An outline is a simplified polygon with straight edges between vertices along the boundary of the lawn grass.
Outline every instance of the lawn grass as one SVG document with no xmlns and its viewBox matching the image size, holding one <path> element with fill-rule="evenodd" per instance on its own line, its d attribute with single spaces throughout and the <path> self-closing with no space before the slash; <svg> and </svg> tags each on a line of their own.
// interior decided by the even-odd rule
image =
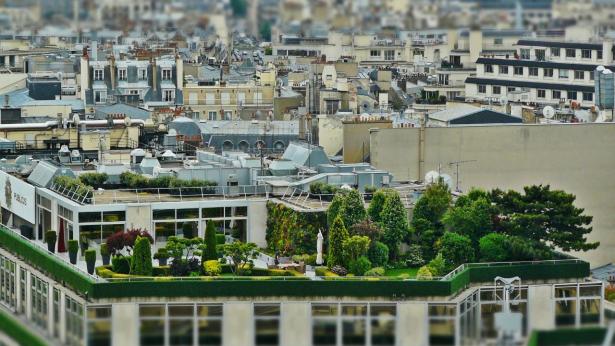
<svg viewBox="0 0 615 346">
<path fill-rule="evenodd" d="M 408 268 L 398 268 L 386 269 L 385 274 L 385 276 L 394 277 L 399 276 L 403 274 L 407 274 L 410 278 L 415 278 L 418 270 L 420 268 L 416 267 L 412 267 Z"/>
</svg>

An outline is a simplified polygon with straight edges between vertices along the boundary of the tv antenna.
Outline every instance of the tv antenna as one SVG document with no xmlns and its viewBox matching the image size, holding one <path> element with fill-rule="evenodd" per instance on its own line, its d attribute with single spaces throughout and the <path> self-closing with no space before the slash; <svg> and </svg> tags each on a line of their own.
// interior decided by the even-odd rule
<svg viewBox="0 0 615 346">
<path fill-rule="evenodd" d="M 449 166 L 455 166 L 455 173 L 456 177 L 455 190 L 457 192 L 461 192 L 461 190 L 459 188 L 459 180 L 460 182 L 459 175 L 459 166 L 466 163 L 477 162 L 477 160 L 462 160 L 460 161 L 454 161 L 449 163 Z"/>
</svg>

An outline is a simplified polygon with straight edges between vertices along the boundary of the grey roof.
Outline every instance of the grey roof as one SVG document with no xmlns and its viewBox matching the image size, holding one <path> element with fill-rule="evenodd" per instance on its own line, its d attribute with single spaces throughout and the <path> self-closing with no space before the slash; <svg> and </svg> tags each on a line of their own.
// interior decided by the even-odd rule
<svg viewBox="0 0 615 346">
<path fill-rule="evenodd" d="M 33 100 L 27 101 L 21 106 L 70 106 L 72 110 L 85 110 L 85 105 L 83 101 L 79 99 L 63 99 L 59 100 Z"/>
<path fill-rule="evenodd" d="M 27 181 L 35 185 L 43 187 L 49 187 L 54 177 L 58 175 L 63 175 L 68 176 L 75 177 L 74 173 L 71 169 L 57 165 L 49 161 L 40 161 L 34 168 L 31 174 L 28 176 Z"/>
<path fill-rule="evenodd" d="M 24 103 L 35 100 L 29 96 L 29 89 L 21 89 L 13 91 L 0 95 L 0 103 L 4 106 L 4 99 L 5 95 L 9 95 L 9 108 L 17 108 L 21 107 Z"/>
<path fill-rule="evenodd" d="M 283 154 L 282 159 L 293 161 L 298 167 L 315 167 L 321 164 L 329 164 L 330 162 L 322 147 L 312 145 L 302 142 L 290 142 Z"/>
<path fill-rule="evenodd" d="M 280 135 L 284 134 L 291 135 L 298 135 L 299 131 L 299 125 L 297 121 L 274 121 L 270 122 L 271 131 L 265 132 L 266 122 L 262 121 L 206 121 L 198 124 L 203 134 L 223 135 L 234 134 L 242 134 L 265 135 L 265 134 Z"/>
<path fill-rule="evenodd" d="M 488 109 L 481 108 L 465 104 L 463 104 L 457 107 L 450 108 L 430 114 L 429 118 L 452 124 L 484 124 L 507 123 L 521 123 L 522 119 L 508 114 L 495 111 Z"/>
<path fill-rule="evenodd" d="M 117 103 L 112 105 L 99 107 L 96 108 L 96 118 L 106 118 L 110 114 L 122 114 L 129 117 L 133 119 L 141 119 L 145 120 L 150 118 L 150 112 L 146 110 L 140 108 L 125 104 L 121 103 Z"/>
<path fill-rule="evenodd" d="M 193 120 L 189 118 L 185 117 L 176 117 L 173 121 L 169 123 L 169 129 L 174 129 L 178 135 L 191 136 L 201 136 L 201 130 L 198 124 Z"/>
<path fill-rule="evenodd" d="M 611 263 L 595 268 L 591 270 L 591 277 L 604 282 L 611 281 L 615 281 L 615 265 Z"/>
</svg>

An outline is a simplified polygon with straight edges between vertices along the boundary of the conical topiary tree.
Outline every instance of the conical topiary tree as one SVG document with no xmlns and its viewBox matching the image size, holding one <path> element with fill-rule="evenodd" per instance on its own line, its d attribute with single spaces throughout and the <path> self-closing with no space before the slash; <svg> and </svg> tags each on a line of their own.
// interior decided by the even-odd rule
<svg viewBox="0 0 615 346">
<path fill-rule="evenodd" d="M 149 239 L 144 237 L 137 237 L 133 251 L 133 252 L 130 270 L 130 275 L 152 276 L 152 264 L 151 245 Z"/>
<path fill-rule="evenodd" d="M 407 212 L 398 193 L 397 192 L 393 192 L 387 195 L 381 214 L 381 220 L 380 225 L 384 232 L 382 241 L 389 247 L 389 256 L 393 259 L 397 258 L 401 241 L 408 235 L 409 227 Z"/>
<path fill-rule="evenodd" d="M 216 249 L 217 244 L 215 227 L 213 221 L 208 221 L 206 225 L 205 236 L 205 248 L 203 251 L 202 259 L 203 263 L 209 260 L 216 260 L 218 257 Z"/>
<path fill-rule="evenodd" d="M 344 225 L 342 218 L 338 215 L 334 220 L 330 227 L 329 234 L 329 245 L 328 264 L 330 268 L 336 265 L 344 266 L 344 250 L 343 246 L 344 242 L 348 239 L 349 235 L 347 230 Z"/>
<path fill-rule="evenodd" d="M 334 220 L 340 215 L 344 214 L 345 198 L 345 194 L 339 191 L 334 197 L 332 201 L 327 210 L 327 223 L 328 227 L 332 227 Z"/>
<path fill-rule="evenodd" d="M 358 191 L 354 189 L 348 191 L 345 197 L 344 202 L 343 213 L 341 213 L 344 223 L 345 227 L 349 229 L 354 225 L 359 223 L 367 219 L 367 214 L 364 205 L 363 199 Z"/>
</svg>

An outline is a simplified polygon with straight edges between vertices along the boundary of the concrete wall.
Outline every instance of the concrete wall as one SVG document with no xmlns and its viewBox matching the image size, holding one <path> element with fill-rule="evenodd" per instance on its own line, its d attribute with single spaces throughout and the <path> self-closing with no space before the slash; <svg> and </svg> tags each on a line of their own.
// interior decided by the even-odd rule
<svg viewBox="0 0 615 346">
<path fill-rule="evenodd" d="M 343 137 L 342 122 L 340 118 L 327 116 L 328 115 L 318 115 L 318 142 L 320 146 L 322 146 L 326 154 L 332 156 L 337 155 L 343 146 Z"/>
<path fill-rule="evenodd" d="M 437 170 L 440 163 L 443 172 L 451 175 L 455 181 L 454 166 L 449 166 L 450 162 L 464 160 L 477 160 L 460 166 L 460 188 L 465 191 L 474 186 L 486 188 L 518 189 L 531 184 L 549 184 L 556 189 L 562 189 L 578 196 L 576 204 L 594 217 L 593 231 L 589 237 L 590 241 L 601 241 L 600 247 L 590 252 L 575 254 L 589 261 L 594 265 L 604 264 L 615 260 L 615 238 L 610 234 L 615 227 L 615 181 L 612 176 L 615 171 L 615 124 L 601 124 L 523 125 L 497 126 L 474 126 L 447 128 L 425 128 L 424 167 L 419 171 L 419 128 L 411 128 L 380 130 L 371 134 L 371 159 L 374 166 L 392 173 L 395 180 L 422 179 L 428 170 Z"/>
<path fill-rule="evenodd" d="M 373 128 L 392 128 L 392 120 L 370 120 L 368 121 L 343 121 L 343 157 L 344 163 L 358 163 L 365 162 L 370 152 L 370 134 L 369 130 Z"/>
<path fill-rule="evenodd" d="M 151 204 L 147 204 L 143 205 L 131 205 L 126 207 L 126 228 L 141 228 L 145 229 L 150 230 L 152 225 L 152 219 Z"/>
<path fill-rule="evenodd" d="M 248 220 L 247 241 L 255 243 L 260 247 L 267 247 L 266 236 L 267 220 L 267 216 L 266 201 L 258 202 L 253 202 L 248 204 L 248 213 L 249 217 Z"/>
<path fill-rule="evenodd" d="M 553 299 L 553 285 L 544 285 L 540 286 L 528 286 L 528 330 L 548 330 L 555 329 L 555 302 Z"/>
</svg>

